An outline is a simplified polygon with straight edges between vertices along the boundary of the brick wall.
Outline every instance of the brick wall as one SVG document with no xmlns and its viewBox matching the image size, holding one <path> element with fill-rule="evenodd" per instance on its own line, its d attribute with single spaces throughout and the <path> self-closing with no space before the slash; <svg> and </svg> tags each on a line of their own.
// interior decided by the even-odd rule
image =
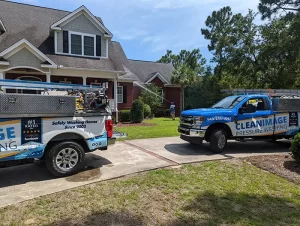
<svg viewBox="0 0 300 226">
<path fill-rule="evenodd" d="M 176 116 L 180 116 L 180 88 L 170 87 L 166 87 L 166 99 L 170 101 L 170 102 L 174 102 L 175 106 L 175 112 Z M 170 103 L 169 102 L 167 106 L 168 108 L 170 107 Z"/>
</svg>

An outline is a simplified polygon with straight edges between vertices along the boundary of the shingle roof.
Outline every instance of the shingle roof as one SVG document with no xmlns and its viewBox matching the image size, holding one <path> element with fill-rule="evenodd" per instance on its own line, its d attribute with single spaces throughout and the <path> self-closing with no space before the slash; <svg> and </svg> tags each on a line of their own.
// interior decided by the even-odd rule
<svg viewBox="0 0 300 226">
<path fill-rule="evenodd" d="M 161 63 L 148 61 L 133 60 L 129 60 L 130 64 L 130 68 L 134 74 L 135 73 L 139 77 L 140 81 L 145 82 L 147 81 L 157 73 L 158 73 L 165 78 L 168 83 L 171 83 L 172 71 L 173 73 L 174 68 L 172 64 Z"/>
<path fill-rule="evenodd" d="M 171 64 L 158 63 L 146 61 L 128 60 L 119 42 L 109 41 L 109 55 L 108 59 L 97 59 L 60 55 L 54 55 L 54 41 L 53 34 L 50 33 L 50 26 L 67 15 L 71 13 L 71 12 L 54 9 L 6 1 L 0 0 L 0 16 L 3 23 L 7 30 L 4 34 L 0 35 L 0 52 L 1 52 L 14 44 L 24 38 L 45 54 L 58 65 L 62 65 L 65 67 L 84 68 L 95 69 L 105 71 L 116 71 L 125 73 L 120 77 L 123 79 L 132 80 L 136 80 L 143 83 L 149 80 L 156 72 L 160 73 L 169 83 L 172 75 L 173 67 Z M 103 24 L 103 22 L 100 17 L 96 18 Z"/>
<path fill-rule="evenodd" d="M 58 65 L 64 65 L 65 67 L 86 68 L 98 69 L 105 71 L 117 71 L 111 59 L 100 59 L 81 58 L 68 56 L 54 55 L 54 40 L 53 35 L 50 34 L 50 26 L 70 13 L 71 12 L 35 6 L 0 0 L 0 16 L 2 21 L 6 28 L 7 32 L 6 32 L 0 36 L 0 52 L 1 52 L 14 44 L 24 38 L 44 53 Z M 97 19 L 102 23 L 101 17 Z"/>
</svg>

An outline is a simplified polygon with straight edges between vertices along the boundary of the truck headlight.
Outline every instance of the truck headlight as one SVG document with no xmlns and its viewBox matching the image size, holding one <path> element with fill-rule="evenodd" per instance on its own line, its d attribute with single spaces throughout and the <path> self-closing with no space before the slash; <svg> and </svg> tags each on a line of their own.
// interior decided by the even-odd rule
<svg viewBox="0 0 300 226">
<path fill-rule="evenodd" d="M 199 130 L 204 120 L 204 117 L 202 116 L 195 116 L 194 119 L 194 126 L 195 128 L 199 128 Z"/>
</svg>

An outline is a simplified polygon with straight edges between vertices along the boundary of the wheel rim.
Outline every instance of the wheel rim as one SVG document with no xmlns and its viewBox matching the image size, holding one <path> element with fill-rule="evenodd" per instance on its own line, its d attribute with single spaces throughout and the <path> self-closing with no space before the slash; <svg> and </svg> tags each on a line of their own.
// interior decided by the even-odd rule
<svg viewBox="0 0 300 226">
<path fill-rule="evenodd" d="M 218 147 L 219 149 L 223 149 L 225 147 L 226 143 L 226 137 L 223 133 L 219 138 L 218 141 Z"/>
<path fill-rule="evenodd" d="M 79 157 L 77 152 L 75 149 L 71 148 L 65 148 L 60 151 L 56 157 L 55 161 L 58 168 L 62 170 L 63 171 L 68 171 L 76 166 L 78 162 Z"/>
</svg>

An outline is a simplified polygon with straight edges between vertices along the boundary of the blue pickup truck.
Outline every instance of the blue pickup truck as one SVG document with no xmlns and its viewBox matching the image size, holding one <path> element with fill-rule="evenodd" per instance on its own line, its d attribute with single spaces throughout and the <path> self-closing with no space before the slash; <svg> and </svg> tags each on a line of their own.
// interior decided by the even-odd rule
<svg viewBox="0 0 300 226">
<path fill-rule="evenodd" d="M 300 109 L 300 99 L 287 97 L 283 98 L 272 98 L 268 95 L 257 94 L 259 95 L 244 95 L 230 96 L 225 98 L 210 108 L 194 109 L 181 112 L 180 124 L 178 130 L 181 134 L 181 139 L 193 144 L 202 144 L 203 140 L 210 143 L 211 150 L 217 153 L 222 152 L 225 148 L 229 139 L 241 141 L 246 138 L 250 138 L 259 140 L 264 139 L 269 139 L 274 141 L 285 138 L 288 139 L 292 138 L 299 132 L 299 121 L 298 121 Z"/>
</svg>

